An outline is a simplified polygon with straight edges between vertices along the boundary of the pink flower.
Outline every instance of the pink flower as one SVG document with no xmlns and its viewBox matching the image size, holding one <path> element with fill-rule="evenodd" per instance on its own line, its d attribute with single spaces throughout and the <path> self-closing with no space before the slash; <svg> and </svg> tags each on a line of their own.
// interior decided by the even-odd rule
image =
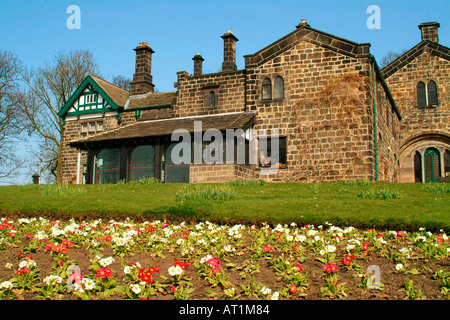
<svg viewBox="0 0 450 320">
<path fill-rule="evenodd" d="M 289 291 L 293 294 L 297 293 L 298 291 L 298 290 L 294 284 L 291 284 L 289 287 Z"/>
</svg>

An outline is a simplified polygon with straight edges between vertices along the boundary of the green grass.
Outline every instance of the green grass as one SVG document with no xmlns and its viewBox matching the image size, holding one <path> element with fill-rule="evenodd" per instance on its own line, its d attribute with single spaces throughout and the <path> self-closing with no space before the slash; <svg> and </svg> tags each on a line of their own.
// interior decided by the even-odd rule
<svg viewBox="0 0 450 320">
<path fill-rule="evenodd" d="M 171 218 L 187 220 L 205 220 L 235 223 L 288 223 L 292 222 L 303 223 L 322 224 L 327 221 L 336 225 L 360 227 L 411 229 L 421 227 L 434 230 L 442 228 L 450 230 L 450 194 L 446 192 L 448 184 L 438 185 L 371 183 L 367 181 L 311 184 L 293 183 L 272 184 L 231 182 L 217 185 L 211 184 L 197 185 L 145 183 L 110 185 L 56 186 L 0 186 L 0 211 L 4 214 L 13 213 L 27 215 L 56 215 L 82 217 L 97 215 L 113 218 L 128 216 L 147 219 L 156 218 Z M 210 196 L 217 190 L 222 191 L 222 198 Z"/>
</svg>

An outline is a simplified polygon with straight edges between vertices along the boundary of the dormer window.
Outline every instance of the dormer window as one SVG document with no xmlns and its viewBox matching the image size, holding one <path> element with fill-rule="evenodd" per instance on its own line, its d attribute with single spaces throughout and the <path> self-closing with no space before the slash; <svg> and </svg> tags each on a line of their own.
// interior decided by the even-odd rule
<svg viewBox="0 0 450 320">
<path fill-rule="evenodd" d="M 96 103 L 97 101 L 97 95 L 95 94 L 90 94 L 85 96 L 85 104 Z"/>
</svg>

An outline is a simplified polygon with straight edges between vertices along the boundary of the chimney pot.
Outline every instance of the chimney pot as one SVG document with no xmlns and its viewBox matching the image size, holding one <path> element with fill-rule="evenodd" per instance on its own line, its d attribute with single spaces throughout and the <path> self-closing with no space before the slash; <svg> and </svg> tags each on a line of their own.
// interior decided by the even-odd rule
<svg viewBox="0 0 450 320">
<path fill-rule="evenodd" d="M 309 24 L 308 24 L 306 19 L 302 19 L 300 24 L 296 26 L 297 29 L 301 27 L 307 26 L 305 27 L 310 27 Z"/>
<path fill-rule="evenodd" d="M 198 53 L 191 59 L 194 60 L 194 76 L 197 76 L 202 74 L 202 63 L 204 60 L 200 53 Z"/>
</svg>

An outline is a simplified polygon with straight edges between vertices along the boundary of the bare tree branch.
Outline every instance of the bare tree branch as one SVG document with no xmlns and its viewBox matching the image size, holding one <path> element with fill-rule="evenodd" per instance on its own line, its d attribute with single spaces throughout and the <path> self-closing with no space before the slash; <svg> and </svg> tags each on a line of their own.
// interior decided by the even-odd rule
<svg viewBox="0 0 450 320">
<path fill-rule="evenodd" d="M 23 130 L 42 138 L 42 142 L 40 146 L 43 161 L 43 167 L 49 169 L 56 178 L 58 184 L 61 178 L 61 141 L 63 125 L 58 113 L 64 106 L 74 92 L 89 73 L 98 73 L 98 66 L 92 53 L 82 50 L 73 50 L 67 53 L 61 52 L 56 55 L 51 63 L 47 63 L 42 67 L 35 70 L 29 70 L 24 73 L 23 80 L 26 83 L 28 90 L 22 93 L 19 105 L 24 122 Z"/>
</svg>

